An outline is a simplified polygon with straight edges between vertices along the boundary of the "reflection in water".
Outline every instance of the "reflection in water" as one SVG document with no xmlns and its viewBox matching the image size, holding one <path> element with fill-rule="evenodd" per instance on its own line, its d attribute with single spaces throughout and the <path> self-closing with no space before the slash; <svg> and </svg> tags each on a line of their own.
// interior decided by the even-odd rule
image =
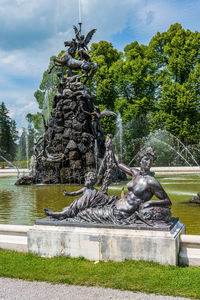
<svg viewBox="0 0 200 300">
<path fill-rule="evenodd" d="M 43 209 L 48 208 L 57 211 L 61 211 L 63 207 L 68 205 L 76 198 L 70 197 L 66 197 L 62 195 L 62 189 L 65 188 L 68 192 L 76 190 L 80 188 L 76 186 L 52 185 L 22 186 L 15 186 L 16 177 L 7 177 L 5 178 L 0 178 L 0 223 L 9 224 L 33 225 L 36 219 L 44 218 Z M 179 217 L 180 221 L 186 224 L 186 230 L 188 234 L 200 234 L 200 205 L 192 204 L 188 203 L 189 199 L 200 191 L 200 176 L 194 175 L 178 175 L 178 177 L 166 175 L 168 177 L 160 176 L 159 180 L 168 194 L 172 202 L 172 216 Z M 113 194 L 119 196 L 120 198 L 121 190 L 124 185 L 115 185 L 110 187 L 109 194 Z"/>
</svg>

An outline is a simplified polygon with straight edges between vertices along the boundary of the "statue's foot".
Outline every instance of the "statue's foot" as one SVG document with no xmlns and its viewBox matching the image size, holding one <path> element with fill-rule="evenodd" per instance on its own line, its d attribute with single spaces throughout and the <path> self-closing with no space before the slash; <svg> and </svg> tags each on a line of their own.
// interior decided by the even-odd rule
<svg viewBox="0 0 200 300">
<path fill-rule="evenodd" d="M 44 209 L 44 214 L 47 216 L 49 216 L 53 218 L 58 220 L 62 220 L 65 219 L 65 215 L 61 213 L 55 212 L 52 210 L 48 209 Z"/>
<path fill-rule="evenodd" d="M 54 213 L 55 212 L 49 209 L 44 209 L 44 214 L 48 216 L 53 216 Z"/>
</svg>

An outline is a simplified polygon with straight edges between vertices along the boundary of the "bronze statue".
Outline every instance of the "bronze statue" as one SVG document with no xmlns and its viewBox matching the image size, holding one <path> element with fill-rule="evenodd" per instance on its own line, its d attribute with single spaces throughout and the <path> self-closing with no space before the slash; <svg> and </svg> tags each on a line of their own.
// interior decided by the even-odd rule
<svg viewBox="0 0 200 300">
<path fill-rule="evenodd" d="M 94 136 L 95 136 L 97 139 L 99 135 L 100 136 L 101 131 L 100 124 L 100 119 L 104 118 L 105 117 L 114 116 L 114 117 L 118 116 L 112 111 L 106 109 L 102 111 L 101 112 L 99 107 L 94 105 L 94 111 L 92 113 L 87 111 L 86 112 L 82 106 L 81 108 L 82 112 L 83 112 L 88 115 L 91 119 L 92 129 L 91 127 Z"/>
<path fill-rule="evenodd" d="M 105 146 L 106 150 L 105 157 L 105 161 L 106 169 L 103 175 L 103 179 L 101 187 L 101 190 L 105 193 L 107 193 L 108 189 L 108 187 L 111 183 L 116 181 L 116 179 L 118 176 L 118 171 L 117 173 L 118 168 L 115 160 L 114 157 L 112 142 L 112 135 L 110 134 L 108 134 L 105 141 Z"/>
<path fill-rule="evenodd" d="M 97 180 L 97 175 L 93 172 L 88 172 L 85 176 L 85 181 L 84 188 L 74 192 L 68 193 L 64 190 L 62 191 L 65 196 L 74 196 L 83 195 L 83 196 L 75 200 L 70 206 L 66 207 L 61 211 L 63 212 L 55 212 L 51 210 L 47 209 L 44 209 L 44 211 L 47 216 L 51 216 L 56 219 L 74 218 L 74 217 L 78 216 L 81 212 L 86 210 L 92 208 L 105 205 L 112 201 L 112 197 L 110 197 L 97 190 L 97 189 L 93 187 Z"/>
<path fill-rule="evenodd" d="M 84 60 L 90 62 L 91 62 L 91 58 L 88 52 L 88 44 L 92 38 L 92 37 L 96 31 L 96 29 L 92 29 L 87 35 L 85 39 L 84 35 L 81 35 L 81 23 L 79 23 L 80 27 L 79 31 L 75 25 L 73 27 L 75 32 L 77 44 L 78 53 L 80 60 Z"/>
<path fill-rule="evenodd" d="M 98 68 L 97 64 L 92 62 L 90 57 L 86 49 L 88 50 L 87 44 L 89 43 L 92 37 L 96 30 L 96 29 L 91 30 L 87 35 L 85 39 L 83 35 L 80 35 L 80 30 L 79 32 L 75 25 L 74 27 L 75 33 L 76 34 L 76 38 L 72 38 L 72 40 L 70 41 L 65 41 L 64 43 L 65 47 L 69 47 L 61 57 L 60 59 L 54 59 L 54 65 L 50 68 L 49 72 L 50 74 L 54 67 L 59 66 L 66 66 L 68 69 L 68 74 L 69 76 L 73 76 L 73 72 L 71 71 L 82 71 L 82 76 L 80 77 L 84 77 L 86 78 L 84 82 L 85 84 L 90 77 L 92 79 Z M 75 56 L 77 49 L 80 60 L 75 59 Z"/>
<path fill-rule="evenodd" d="M 95 182 L 95 175 L 90 175 L 86 174 L 85 181 L 85 188 L 77 192 L 69 193 L 64 192 L 65 195 L 76 195 L 83 193 L 82 197 L 74 201 L 70 206 L 65 208 L 62 212 L 55 212 L 45 209 L 45 214 L 56 219 L 67 219 L 71 221 L 89 222 L 109 224 L 124 224 L 128 225 L 136 223 L 138 220 L 151 226 L 164 222 L 165 223 L 169 222 L 171 218 L 171 214 L 170 210 L 171 202 L 168 196 L 152 172 L 150 172 L 150 166 L 155 157 L 152 147 L 149 147 L 145 150 L 140 152 L 138 156 L 140 160 L 140 169 L 136 168 L 131 168 L 122 163 L 114 152 L 113 155 L 119 168 L 132 177 L 132 180 L 127 185 L 128 193 L 123 198 L 119 199 L 115 196 L 109 196 L 101 191 L 96 190 L 93 186 Z M 154 195 L 160 200 L 150 200 Z"/>
<path fill-rule="evenodd" d="M 200 192 L 198 192 L 196 196 L 192 197 L 189 201 L 191 203 L 193 203 L 200 204 Z"/>
</svg>

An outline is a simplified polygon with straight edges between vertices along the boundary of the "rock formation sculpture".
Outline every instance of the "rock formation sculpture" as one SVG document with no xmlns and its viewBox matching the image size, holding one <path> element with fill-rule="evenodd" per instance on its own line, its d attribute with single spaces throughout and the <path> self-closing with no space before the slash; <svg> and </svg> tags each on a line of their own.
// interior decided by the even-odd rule
<svg viewBox="0 0 200 300">
<path fill-rule="evenodd" d="M 58 90 L 53 100 L 53 112 L 46 123 L 43 117 L 45 131 L 44 135 L 38 140 L 35 146 L 34 153 L 35 160 L 34 167 L 34 174 L 32 171 L 32 183 L 47 183 L 51 184 L 64 183 L 73 183 L 80 184 L 84 182 L 84 176 L 86 172 L 93 171 L 97 171 L 97 166 L 104 155 L 105 151 L 105 146 L 104 133 L 101 129 L 100 122 L 100 117 L 114 115 L 114 113 L 106 110 L 102 114 L 97 106 L 94 105 L 93 98 L 84 84 L 89 78 L 92 78 L 97 70 L 97 64 L 92 62 L 88 50 L 87 46 L 93 35 L 96 30 L 91 30 L 85 38 L 81 33 L 81 27 L 79 31 L 74 25 L 75 37 L 71 40 L 64 43 L 68 48 L 60 59 L 55 59 L 53 67 L 48 71 L 50 72 L 57 66 L 66 66 L 68 70 L 68 76 L 66 77 L 60 72 L 56 72 L 59 79 L 57 87 Z M 27 184 L 26 178 L 15 183 L 17 184 Z M 79 59 L 74 59 L 77 50 Z M 83 77 L 85 78 L 84 83 L 80 82 Z M 76 75 L 72 71 L 80 71 Z"/>
</svg>

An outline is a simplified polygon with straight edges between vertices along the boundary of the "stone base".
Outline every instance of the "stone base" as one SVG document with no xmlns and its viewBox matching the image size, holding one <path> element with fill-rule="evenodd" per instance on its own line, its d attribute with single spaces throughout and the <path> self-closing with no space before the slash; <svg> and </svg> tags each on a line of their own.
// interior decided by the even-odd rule
<svg viewBox="0 0 200 300">
<path fill-rule="evenodd" d="M 166 265 L 178 265 L 179 241 L 180 233 L 184 232 L 186 226 L 178 221 L 170 231 L 140 230 L 136 230 L 128 228 L 106 228 L 82 226 L 54 226 L 34 225 L 28 232 L 28 251 L 45 257 L 64 256 L 78 257 L 82 256 L 87 259 L 97 261 L 101 260 L 106 261 L 110 260 L 117 261 L 122 261 L 126 259 L 140 260 L 157 262 Z"/>
<path fill-rule="evenodd" d="M 36 225 L 55 226 L 62 226 L 67 227 L 65 226 L 78 227 L 96 228 L 125 229 L 144 230 L 148 230 L 153 231 L 151 230 L 158 231 L 170 231 L 178 221 L 178 218 L 171 218 L 170 222 L 166 223 L 167 222 L 162 222 L 155 224 L 152 226 L 150 226 L 139 220 L 136 221 L 136 223 L 129 225 L 120 225 L 108 223 L 103 224 L 101 223 L 90 223 L 85 221 L 79 222 L 72 219 L 57 220 L 57 219 L 50 217 L 45 217 L 47 218 L 37 220 L 35 223 Z"/>
<path fill-rule="evenodd" d="M 194 266 L 199 267 L 200 265 L 200 236 L 198 235 L 187 235 L 183 234 L 180 239 L 181 245 L 179 255 L 179 264 L 181 265 Z"/>
</svg>

